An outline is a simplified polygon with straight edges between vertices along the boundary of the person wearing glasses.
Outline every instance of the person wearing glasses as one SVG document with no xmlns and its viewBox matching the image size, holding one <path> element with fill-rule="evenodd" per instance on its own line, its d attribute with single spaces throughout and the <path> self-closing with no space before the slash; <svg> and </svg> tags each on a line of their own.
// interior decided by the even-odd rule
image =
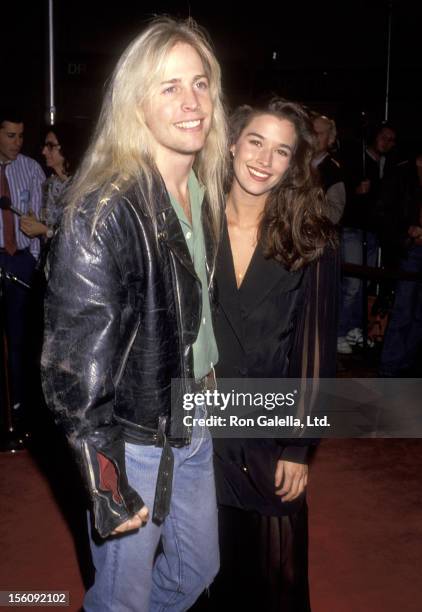
<svg viewBox="0 0 422 612">
<path fill-rule="evenodd" d="M 65 123 L 59 123 L 48 127 L 45 132 L 42 154 L 45 158 L 46 167 L 51 170 L 51 174 L 43 186 L 43 199 L 39 217 L 32 211 L 21 217 L 20 228 L 27 236 L 40 238 L 47 242 L 53 235 L 54 229 L 60 222 L 62 211 L 61 196 L 74 171 L 82 151 L 81 140 L 78 133 L 73 126 Z"/>
</svg>

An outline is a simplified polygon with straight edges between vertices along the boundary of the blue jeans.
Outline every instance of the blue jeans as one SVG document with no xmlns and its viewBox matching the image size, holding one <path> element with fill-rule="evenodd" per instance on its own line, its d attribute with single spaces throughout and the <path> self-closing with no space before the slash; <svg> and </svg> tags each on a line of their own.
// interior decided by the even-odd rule
<svg viewBox="0 0 422 612">
<path fill-rule="evenodd" d="M 95 583 L 86 594 L 83 609 L 87 612 L 135 612 L 184 611 L 191 607 L 204 589 L 212 582 L 219 569 L 219 560 L 216 499 L 212 455 L 212 441 L 208 429 L 202 428 L 202 432 L 195 431 L 190 446 L 174 449 L 174 474 L 170 513 L 161 526 L 155 525 L 150 519 L 147 525 L 138 530 L 119 537 L 111 537 L 100 543 L 91 537 L 91 550 L 96 573 Z M 161 449 L 154 446 L 126 444 L 126 466 L 129 482 L 140 494 L 152 515 L 153 503 Z"/>
<path fill-rule="evenodd" d="M 379 370 L 380 376 L 399 376 L 402 371 L 412 367 L 418 350 L 422 344 L 422 281 L 413 281 L 399 280 L 396 286 L 395 299 L 389 323 L 385 335 Z M 401 261 L 401 269 L 408 272 L 422 273 L 422 246 L 415 246 L 409 250 L 407 257 Z"/>
<path fill-rule="evenodd" d="M 351 329 L 363 327 L 363 283 L 362 279 L 347 276 L 343 276 L 341 286 L 339 321 L 338 336 L 344 338 Z M 344 228 L 341 237 L 342 261 L 344 262 L 362 265 L 363 261 L 363 253 L 362 244 L 363 234 L 362 230 L 351 228 Z M 375 234 L 371 232 L 367 232 L 367 266 L 376 266 L 378 241 Z"/>
</svg>

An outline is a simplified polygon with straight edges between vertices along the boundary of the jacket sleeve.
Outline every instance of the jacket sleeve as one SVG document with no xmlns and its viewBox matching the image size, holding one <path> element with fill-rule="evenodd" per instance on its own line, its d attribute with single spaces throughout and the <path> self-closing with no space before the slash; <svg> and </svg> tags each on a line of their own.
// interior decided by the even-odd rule
<svg viewBox="0 0 422 612">
<path fill-rule="evenodd" d="M 339 251 L 327 248 L 320 259 L 309 268 L 304 303 L 297 322 L 294 344 L 290 360 L 289 376 L 309 381 L 308 390 L 303 392 L 302 398 L 302 404 L 299 408 L 299 414 L 303 420 L 307 415 L 311 415 L 319 400 L 318 387 L 318 381 L 322 378 L 336 378 L 337 317 L 340 273 L 340 262 Z M 288 441 L 281 454 L 281 458 L 298 463 L 307 463 L 308 455 L 312 447 L 317 445 L 320 440 L 298 437 Z"/>
<path fill-rule="evenodd" d="M 128 325 L 135 326 L 134 321 L 122 314 L 125 303 L 125 289 L 118 257 L 120 251 L 116 221 L 112 213 L 99 223 L 92 234 L 92 215 L 78 212 L 71 226 L 65 221 L 53 241 L 49 256 L 49 278 L 45 306 L 45 333 L 42 360 L 43 389 L 47 404 L 54 413 L 58 424 L 62 427 L 73 450 L 92 500 L 96 527 L 101 536 L 106 537 L 112 530 L 131 516 L 144 505 L 137 492 L 128 485 L 125 468 L 125 450 L 120 428 L 113 418 L 115 387 L 129 349 L 121 339 L 128 337 Z"/>
</svg>

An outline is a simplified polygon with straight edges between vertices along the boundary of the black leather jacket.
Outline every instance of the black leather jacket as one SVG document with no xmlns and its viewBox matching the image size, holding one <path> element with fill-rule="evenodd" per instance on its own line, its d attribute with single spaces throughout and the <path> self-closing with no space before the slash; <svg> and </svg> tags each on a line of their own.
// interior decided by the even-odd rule
<svg viewBox="0 0 422 612">
<path fill-rule="evenodd" d="M 181 227 L 162 181 L 157 178 L 154 187 L 155 221 L 146 214 L 140 189 L 136 185 L 111 199 L 104 208 L 93 232 L 92 227 L 98 196 L 90 196 L 75 217 L 73 231 L 62 229 L 54 239 L 49 258 L 50 268 L 45 310 L 45 335 L 42 359 L 43 387 L 47 403 L 64 429 L 77 458 L 93 501 L 96 528 L 104 537 L 143 506 L 142 498 L 129 485 L 125 474 L 124 441 L 162 445 L 165 432 L 173 445 L 189 444 L 191 432 L 178 426 L 178 437 L 173 439 L 171 425 L 180 425 L 180 415 L 171 410 L 171 379 L 181 379 L 179 392 L 192 391 L 188 378 L 193 377 L 193 360 L 192 345 L 197 336 L 201 319 L 201 287 L 193 266 Z M 207 259 L 213 256 L 207 244 Z M 159 422 L 164 432 L 158 433 Z"/>
</svg>

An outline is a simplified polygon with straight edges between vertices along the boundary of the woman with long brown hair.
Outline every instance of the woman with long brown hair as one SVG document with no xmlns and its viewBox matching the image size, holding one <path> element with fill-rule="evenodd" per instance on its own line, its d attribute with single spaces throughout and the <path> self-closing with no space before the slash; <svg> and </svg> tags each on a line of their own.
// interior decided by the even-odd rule
<svg viewBox="0 0 422 612">
<path fill-rule="evenodd" d="M 217 378 L 307 378 L 334 375 L 336 348 L 335 304 L 337 291 L 336 236 L 335 229 L 324 213 L 325 202 L 322 190 L 314 180 L 311 162 L 314 151 L 314 136 L 308 113 L 299 104 L 277 99 L 259 110 L 244 106 L 235 111 L 230 120 L 232 172 L 226 203 L 226 215 L 216 270 L 218 301 L 215 329 L 220 359 L 216 369 Z M 307 510 L 305 495 L 308 476 L 307 464 L 312 441 L 302 439 L 215 439 L 215 461 L 220 524 L 221 572 L 212 590 L 211 607 L 217 611 L 224 604 L 227 609 L 301 611 L 310 611 L 307 571 Z"/>
</svg>

